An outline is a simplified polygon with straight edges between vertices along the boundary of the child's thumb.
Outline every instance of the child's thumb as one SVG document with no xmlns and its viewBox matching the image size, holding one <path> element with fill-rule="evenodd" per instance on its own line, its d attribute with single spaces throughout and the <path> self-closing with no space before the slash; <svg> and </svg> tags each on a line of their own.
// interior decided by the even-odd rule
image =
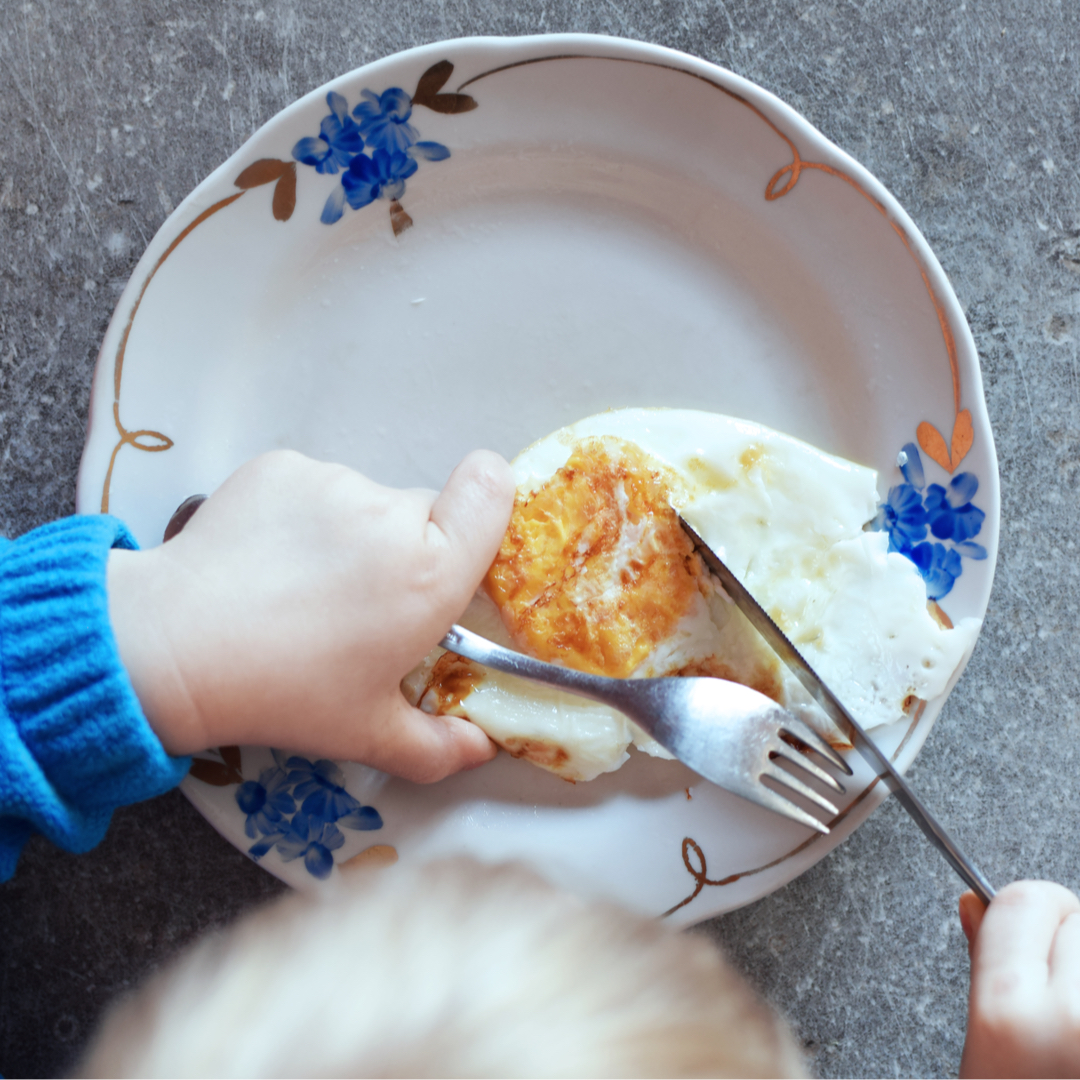
<svg viewBox="0 0 1080 1080">
<path fill-rule="evenodd" d="M 511 469 L 502 457 L 490 451 L 481 450 L 470 453 L 455 469 L 432 506 L 429 520 L 444 535 L 453 565 L 447 569 L 471 596 L 494 559 L 506 530 L 513 505 L 515 489 Z"/>
</svg>

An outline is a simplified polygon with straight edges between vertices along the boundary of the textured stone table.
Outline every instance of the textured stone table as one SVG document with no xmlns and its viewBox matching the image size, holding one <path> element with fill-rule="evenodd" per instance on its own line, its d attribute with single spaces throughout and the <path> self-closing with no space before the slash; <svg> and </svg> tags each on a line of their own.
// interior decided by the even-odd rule
<svg viewBox="0 0 1080 1080">
<path fill-rule="evenodd" d="M 978 342 L 1002 470 L 1003 500 L 1001 551 L 993 597 L 976 655 L 911 774 L 919 789 L 995 881 L 1043 875 L 1080 887 L 1080 743 L 1078 499 L 1080 466 L 1080 7 L 1068 0 L 866 0 L 861 4 L 786 0 L 614 0 L 588 5 L 562 0 L 324 3 L 314 0 L 4 0 L 0 15 L 0 527 L 9 536 L 71 511 L 95 352 L 116 300 L 145 243 L 184 195 L 278 109 L 336 74 L 411 45 L 462 35 L 589 31 L 654 41 L 715 61 L 771 89 L 872 170 L 910 211 L 949 273 Z M 894 804 L 888 803 L 848 842 L 801 879 L 764 901 L 702 927 L 793 1023 L 821 1076 L 949 1075 L 957 1069 L 963 1036 L 967 959 L 955 912 L 958 883 Z M 52 1074 L 72 1061 L 104 1004 L 205 928 L 220 924 L 282 886 L 219 839 L 181 796 L 176 794 L 118 813 L 106 843 L 80 858 L 31 842 L 14 881 L 0 888 L 0 1072 L 8 1076 Z"/>
</svg>

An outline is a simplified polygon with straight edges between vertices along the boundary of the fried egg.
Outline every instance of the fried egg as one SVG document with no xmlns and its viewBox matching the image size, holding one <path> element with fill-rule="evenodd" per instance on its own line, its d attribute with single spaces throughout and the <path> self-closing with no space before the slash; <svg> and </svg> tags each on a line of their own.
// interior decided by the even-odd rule
<svg viewBox="0 0 1080 1080">
<path fill-rule="evenodd" d="M 854 715 L 869 729 L 897 721 L 921 702 L 943 693 L 953 673 L 972 649 L 981 621 L 967 618 L 953 626 L 928 605 L 923 580 L 910 560 L 888 549 L 888 535 L 863 529 L 877 509 L 877 473 L 768 428 L 716 414 L 687 410 L 624 409 L 587 418 L 531 445 L 512 463 L 518 488 L 512 518 L 496 559 L 460 623 L 489 639 L 555 664 L 620 678 L 703 675 L 727 678 L 750 686 L 803 716 L 835 741 L 842 741 L 704 566 L 677 520 L 682 515 L 742 581 Z M 633 746 L 658 758 L 671 756 L 635 724 L 611 708 L 499 673 L 437 648 L 401 684 L 408 700 L 431 713 L 467 716 L 508 752 L 576 782 L 619 768 Z"/>
</svg>

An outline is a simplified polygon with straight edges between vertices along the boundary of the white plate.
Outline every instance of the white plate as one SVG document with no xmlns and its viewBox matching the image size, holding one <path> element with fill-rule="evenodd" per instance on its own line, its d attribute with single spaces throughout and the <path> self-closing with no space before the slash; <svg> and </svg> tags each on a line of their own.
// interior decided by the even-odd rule
<svg viewBox="0 0 1080 1080">
<path fill-rule="evenodd" d="M 977 478 L 985 560 L 969 559 L 941 606 L 953 617 L 984 614 L 991 587 L 998 525 L 997 469 L 974 344 L 945 275 L 913 223 L 880 183 L 775 97 L 729 72 L 667 49 L 614 39 L 576 35 L 446 42 L 411 50 L 345 75 L 282 111 L 189 196 L 158 232 L 132 276 L 101 347 L 78 493 L 79 511 L 109 510 L 127 521 L 143 546 L 157 543 L 172 511 L 190 493 L 211 491 L 239 464 L 260 451 L 281 446 L 349 464 L 388 485 L 438 487 L 467 450 L 484 445 L 510 456 L 538 437 L 596 411 L 623 406 L 696 407 L 759 421 L 880 470 L 882 496 L 901 481 L 897 451 L 918 439 L 928 486 L 965 471 Z M 882 796 L 863 769 L 852 806 L 827 839 L 807 840 L 804 830 L 707 785 L 681 766 L 636 756 L 619 772 L 576 787 L 509 757 L 431 787 L 412 786 L 358 766 L 311 776 L 296 762 L 278 777 L 281 819 L 253 817 L 251 838 L 237 798 L 256 798 L 270 750 L 207 754 L 183 790 L 222 834 L 245 851 L 293 821 L 293 838 L 262 855 L 262 866 L 298 887 L 350 860 L 389 862 L 464 851 L 527 860 L 552 880 L 688 924 L 757 899 L 805 870 L 863 822 Z M 365 161 L 340 133 L 350 180 L 296 160 L 335 106 L 343 119 L 364 101 Z M 313 808 L 336 785 L 375 810 L 332 825 L 290 816 L 289 803 Z M 883 736 L 901 768 L 911 764 L 945 697 Z M 394 137 L 413 157 L 373 154 Z M 408 128 L 379 119 L 410 108 Z"/>
</svg>

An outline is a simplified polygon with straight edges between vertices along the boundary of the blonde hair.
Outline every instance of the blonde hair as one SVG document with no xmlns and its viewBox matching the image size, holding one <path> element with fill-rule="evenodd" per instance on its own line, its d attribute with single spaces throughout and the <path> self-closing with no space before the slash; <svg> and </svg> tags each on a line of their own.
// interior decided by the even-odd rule
<svg viewBox="0 0 1080 1080">
<path fill-rule="evenodd" d="M 804 1065 L 786 1028 L 701 935 L 683 935 L 607 902 L 588 901 L 560 892 L 518 866 L 490 867 L 462 858 L 425 867 L 342 874 L 335 887 L 316 897 L 291 895 L 201 942 L 109 1014 L 78 1073 L 84 1076 L 477 1076 L 803 1076 Z"/>
</svg>

